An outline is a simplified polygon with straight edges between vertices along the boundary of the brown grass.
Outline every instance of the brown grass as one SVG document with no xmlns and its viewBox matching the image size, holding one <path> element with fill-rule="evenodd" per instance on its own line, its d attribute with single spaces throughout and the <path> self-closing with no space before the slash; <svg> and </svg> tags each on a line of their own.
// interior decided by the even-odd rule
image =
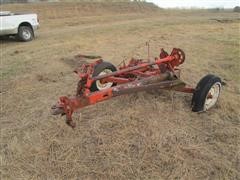
<svg viewBox="0 0 240 180">
<path fill-rule="evenodd" d="M 238 19 L 238 14 L 227 12 L 188 11 L 153 11 L 129 10 L 125 9 L 117 12 L 103 6 L 99 9 L 92 5 L 85 5 L 92 11 L 82 10 L 82 4 L 75 3 L 65 4 L 56 4 L 4 5 L 1 9 L 22 11 L 27 9 L 39 12 L 41 26 L 34 41 L 27 43 L 20 43 L 13 40 L 1 40 L 1 104 L 0 175 L 1 179 L 240 179 L 240 156 L 240 133 L 240 118 L 239 45 L 239 21 L 230 21 L 222 23 L 210 19 Z M 194 86 L 205 73 L 213 73 L 219 75 L 226 84 L 223 88 L 220 100 L 216 107 L 209 112 L 200 114 L 192 113 L 190 109 L 191 96 L 175 92 L 172 105 L 172 92 L 159 91 L 139 93 L 120 97 L 82 109 L 79 113 L 74 114 L 78 126 L 74 131 L 65 125 L 63 117 L 54 117 L 50 115 L 49 109 L 61 95 L 74 94 L 77 79 L 72 72 L 73 68 L 72 64 L 74 55 L 79 53 L 101 55 L 105 59 L 117 65 L 121 62 L 124 57 L 139 56 L 146 57 L 146 48 L 144 44 L 147 40 L 151 40 L 151 56 L 157 56 L 161 46 L 169 50 L 173 47 L 180 47 L 185 51 L 187 58 L 182 71 L 182 78 Z"/>
</svg>

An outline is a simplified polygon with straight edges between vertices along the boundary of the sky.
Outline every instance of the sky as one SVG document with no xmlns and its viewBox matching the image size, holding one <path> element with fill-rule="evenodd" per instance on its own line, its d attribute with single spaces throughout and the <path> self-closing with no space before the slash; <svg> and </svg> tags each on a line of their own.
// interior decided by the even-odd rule
<svg viewBox="0 0 240 180">
<path fill-rule="evenodd" d="M 215 7 L 224 8 L 232 8 L 236 6 L 240 6 L 240 0 L 146 0 L 146 1 L 155 3 L 156 4 L 161 7 L 166 8 L 176 8 L 174 7 L 185 8 L 195 7 L 202 8 L 217 8 Z"/>
</svg>

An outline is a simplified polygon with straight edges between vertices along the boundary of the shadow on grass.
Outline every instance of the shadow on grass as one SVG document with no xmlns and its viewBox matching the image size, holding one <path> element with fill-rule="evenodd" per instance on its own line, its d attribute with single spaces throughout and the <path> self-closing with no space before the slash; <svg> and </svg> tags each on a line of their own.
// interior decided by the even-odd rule
<svg viewBox="0 0 240 180">
<path fill-rule="evenodd" d="M 0 42 L 2 43 L 6 43 L 19 42 L 19 40 L 14 36 L 0 36 Z"/>
</svg>

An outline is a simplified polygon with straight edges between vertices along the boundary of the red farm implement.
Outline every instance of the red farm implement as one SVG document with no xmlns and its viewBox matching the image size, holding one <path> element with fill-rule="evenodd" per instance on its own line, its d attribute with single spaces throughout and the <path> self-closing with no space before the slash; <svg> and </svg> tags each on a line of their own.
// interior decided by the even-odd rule
<svg viewBox="0 0 240 180">
<path fill-rule="evenodd" d="M 62 115 L 66 115 L 66 123 L 70 126 L 74 128 L 75 124 L 72 119 L 72 113 L 79 109 L 117 96 L 153 89 L 161 89 L 178 91 L 186 93 L 193 93 L 192 102 L 192 111 L 197 112 L 206 111 L 215 105 L 219 96 L 221 88 L 221 81 L 219 77 L 209 74 L 201 79 L 195 88 L 189 86 L 180 79 L 180 70 L 178 67 L 185 61 L 185 53 L 180 49 L 174 48 L 170 55 L 162 49 L 160 55 L 151 61 L 148 59 L 131 59 L 127 65 L 124 61 L 118 69 L 110 63 L 99 59 L 93 63 L 84 64 L 78 69 L 74 71 L 80 78 L 77 86 L 76 95 L 73 97 L 64 96 L 60 98 L 57 104 L 52 107 L 52 114 L 55 115 L 61 114 Z"/>
</svg>

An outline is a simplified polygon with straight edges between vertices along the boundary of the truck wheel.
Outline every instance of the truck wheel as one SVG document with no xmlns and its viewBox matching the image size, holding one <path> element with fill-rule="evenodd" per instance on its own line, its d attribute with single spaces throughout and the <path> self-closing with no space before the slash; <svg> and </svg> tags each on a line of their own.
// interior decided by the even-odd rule
<svg viewBox="0 0 240 180">
<path fill-rule="evenodd" d="M 34 35 L 34 33 L 31 27 L 27 26 L 20 26 L 18 31 L 18 35 L 17 35 L 19 40 L 24 42 L 31 41 L 33 39 Z"/>
<path fill-rule="evenodd" d="M 221 89 L 221 79 L 215 75 L 209 74 L 202 78 L 197 85 L 197 86 L 192 98 L 192 111 L 197 112 L 199 112 L 206 111 L 211 108 L 215 105 L 219 97 Z"/>
<path fill-rule="evenodd" d="M 106 74 L 113 72 L 117 70 L 115 66 L 112 64 L 108 62 L 103 62 L 101 63 L 96 65 L 94 69 L 93 76 L 93 77 Z M 98 80 L 94 82 L 90 88 L 91 93 L 92 92 L 100 90 L 103 90 L 111 87 L 115 84 L 112 82 L 102 83 L 101 80 Z"/>
</svg>

